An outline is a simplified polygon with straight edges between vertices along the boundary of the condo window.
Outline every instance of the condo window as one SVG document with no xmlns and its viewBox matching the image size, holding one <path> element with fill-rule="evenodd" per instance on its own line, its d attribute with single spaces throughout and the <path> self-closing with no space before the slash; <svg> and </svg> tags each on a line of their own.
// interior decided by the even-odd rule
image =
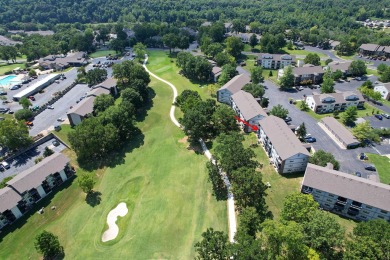
<svg viewBox="0 0 390 260">
<path fill-rule="evenodd" d="M 380 210 L 381 213 L 385 214 L 389 213 L 388 212 L 384 210 Z"/>
</svg>

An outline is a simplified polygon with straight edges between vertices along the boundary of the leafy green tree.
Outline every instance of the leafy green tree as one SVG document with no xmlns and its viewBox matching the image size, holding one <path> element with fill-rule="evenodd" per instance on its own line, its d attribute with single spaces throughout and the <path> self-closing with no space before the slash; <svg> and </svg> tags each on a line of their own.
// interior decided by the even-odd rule
<svg viewBox="0 0 390 260">
<path fill-rule="evenodd" d="M 208 45 L 206 49 L 205 47 L 204 53 L 208 56 L 214 59 L 215 58 L 217 54 L 223 53 L 223 51 L 224 49 L 222 44 L 220 43 L 212 43 Z"/>
<path fill-rule="evenodd" d="M 222 67 L 222 71 L 220 76 L 218 79 L 218 83 L 222 85 L 226 84 L 229 81 L 235 76 L 237 75 L 236 67 L 229 64 L 227 64 Z"/>
<path fill-rule="evenodd" d="M 352 61 L 349 67 L 349 72 L 354 76 L 362 76 L 367 73 L 367 67 L 364 61 L 360 60 L 356 60 Z"/>
<path fill-rule="evenodd" d="M 146 46 L 143 44 L 139 42 L 137 43 L 133 46 L 133 50 L 136 55 L 136 56 L 138 59 L 140 61 L 145 58 L 146 50 Z"/>
<path fill-rule="evenodd" d="M 321 86 L 321 93 L 334 93 L 334 82 L 332 78 L 330 77 L 325 77 Z"/>
<path fill-rule="evenodd" d="M 172 33 L 167 33 L 169 34 L 165 34 L 162 39 L 165 46 L 167 46 L 169 49 L 170 54 L 172 50 L 172 49 L 176 48 L 179 44 L 179 38 L 176 34 Z"/>
<path fill-rule="evenodd" d="M 261 23 L 257 21 L 254 21 L 249 24 L 250 28 L 250 31 L 253 33 L 260 33 L 261 31 Z"/>
<path fill-rule="evenodd" d="M 309 158 L 309 163 L 310 163 L 324 167 L 328 164 L 326 163 L 332 163 L 333 165 L 333 169 L 338 170 L 340 166 L 339 162 L 334 158 L 333 154 L 329 153 L 326 152 L 322 150 L 319 150 L 315 152 L 314 155 Z"/>
<path fill-rule="evenodd" d="M 16 111 L 14 117 L 18 120 L 23 120 L 27 121 L 29 119 L 33 117 L 33 112 L 31 110 L 27 109 L 19 109 L 21 110 Z"/>
<path fill-rule="evenodd" d="M 261 98 L 260 104 L 262 108 L 267 108 L 269 104 L 269 99 L 265 97 Z"/>
<path fill-rule="evenodd" d="M 343 55 L 347 56 L 351 55 L 354 51 L 354 49 L 351 43 L 348 39 L 343 39 L 337 47 L 337 54 L 339 55 Z"/>
<path fill-rule="evenodd" d="M 294 221 L 298 223 L 303 223 L 309 221 L 313 213 L 318 210 L 319 204 L 314 200 L 312 196 L 300 193 L 296 193 L 289 195 L 284 199 L 284 203 L 283 208 L 281 212 L 281 218 L 286 221 Z"/>
<path fill-rule="evenodd" d="M 305 239 L 305 244 L 320 253 L 328 259 L 331 259 L 335 253 L 334 248 L 341 248 L 343 243 L 344 237 L 344 230 L 335 218 L 327 212 L 316 209 L 312 212 L 308 213 L 311 219 L 303 222 L 303 227 Z"/>
<path fill-rule="evenodd" d="M 195 243 L 195 250 L 198 254 L 197 259 L 219 259 L 221 260 L 230 258 L 230 248 L 231 246 L 228 240 L 228 236 L 224 232 L 220 231 L 216 231 L 212 228 L 208 228 L 205 232 L 202 233 L 202 241 Z"/>
<path fill-rule="evenodd" d="M 352 130 L 353 135 L 360 141 L 362 142 L 366 140 L 370 140 L 369 141 L 378 143 L 380 142 L 380 138 L 379 136 L 370 125 L 369 121 L 365 121 L 365 122 L 357 124 Z"/>
<path fill-rule="evenodd" d="M 263 243 L 263 238 L 256 239 L 252 236 L 246 233 L 247 230 L 242 228 L 241 223 L 235 235 L 235 241 L 232 245 L 232 255 L 233 259 L 257 260 L 260 259 L 268 259 L 268 254 Z M 244 213 L 241 213 L 241 217 L 242 215 Z"/>
<path fill-rule="evenodd" d="M 195 103 L 202 101 L 200 96 L 198 92 L 196 91 L 186 89 L 176 98 L 175 105 L 179 107 L 184 113 L 187 111 L 187 107 L 189 109 L 193 107 Z"/>
<path fill-rule="evenodd" d="M 357 116 L 357 108 L 354 106 L 349 106 L 342 115 L 342 122 L 346 125 L 353 125 L 356 120 Z"/>
<path fill-rule="evenodd" d="M 348 260 L 375 259 L 377 260 L 386 259 L 378 244 L 368 238 L 359 236 L 351 240 L 347 240 L 346 243 L 345 251 L 343 255 L 343 259 Z"/>
<path fill-rule="evenodd" d="M 238 33 L 239 32 L 245 32 L 245 24 L 243 20 L 238 19 L 234 19 L 232 23 L 232 27 L 233 31 Z"/>
<path fill-rule="evenodd" d="M 231 55 L 236 58 L 240 57 L 241 53 L 244 49 L 244 44 L 242 43 L 240 38 L 234 37 L 228 37 L 226 40 L 226 51 Z"/>
<path fill-rule="evenodd" d="M 380 76 L 379 80 L 384 83 L 390 82 L 390 66 L 388 66 L 382 73 Z"/>
<path fill-rule="evenodd" d="M 311 64 L 317 66 L 318 66 L 322 63 L 320 63 L 320 58 L 318 54 L 314 53 L 309 53 L 304 59 L 305 64 Z"/>
<path fill-rule="evenodd" d="M 253 167 L 245 167 L 245 166 L 233 171 L 231 175 L 232 189 L 234 196 L 235 200 L 235 204 L 238 210 L 242 211 L 244 208 L 251 207 L 255 208 L 261 222 L 265 220 L 267 212 L 267 206 L 265 202 L 265 193 L 266 187 L 262 180 L 261 173 L 256 172 Z"/>
<path fill-rule="evenodd" d="M 232 132 L 228 134 L 221 133 L 216 139 L 215 152 L 215 157 L 217 161 L 219 166 L 229 175 L 234 171 L 242 167 L 246 167 L 253 168 L 257 167 L 257 163 L 253 160 L 255 156 L 254 152 L 249 148 L 244 148 L 242 141 L 244 140 L 242 135 L 236 132 Z"/>
<path fill-rule="evenodd" d="M 60 244 L 57 236 L 49 232 L 44 230 L 35 237 L 35 240 L 34 245 L 36 250 L 44 256 L 44 259 L 54 259 L 61 258 L 64 254 L 64 250 L 62 246 Z"/>
<path fill-rule="evenodd" d="M 98 96 L 97 96 L 94 101 L 94 107 L 93 109 L 96 114 L 102 113 L 104 111 L 109 107 L 113 105 L 114 105 L 114 98 L 109 94 L 103 94 Z"/>
<path fill-rule="evenodd" d="M 309 107 L 307 103 L 303 100 L 303 101 L 300 102 L 300 110 L 303 111 L 308 111 L 309 109 Z"/>
<path fill-rule="evenodd" d="M 78 183 L 83 192 L 89 194 L 87 193 L 91 193 L 96 182 L 94 178 L 91 174 L 87 173 L 83 174 L 82 173 L 79 177 L 78 175 Z"/>
<path fill-rule="evenodd" d="M 217 54 L 216 53 L 215 60 L 217 64 L 217 65 L 221 67 L 227 64 L 236 65 L 236 61 L 234 57 L 233 56 L 229 54 L 224 52 L 221 52 Z"/>
<path fill-rule="evenodd" d="M 248 83 L 243 87 L 243 91 L 244 90 L 249 93 L 253 95 L 253 97 L 258 98 L 262 98 L 265 93 L 264 87 L 261 85 L 256 84 L 252 83 Z"/>
<path fill-rule="evenodd" d="M 246 207 L 242 209 L 239 220 L 239 225 L 240 229 L 244 231 L 247 234 L 253 237 L 254 238 L 256 238 L 256 234 L 260 229 L 260 225 L 262 222 L 262 217 L 257 213 L 256 208 L 252 207 Z"/>
<path fill-rule="evenodd" d="M 297 136 L 301 139 L 303 139 L 306 135 L 307 133 L 305 123 L 303 122 L 296 131 Z"/>
<path fill-rule="evenodd" d="M 102 82 L 106 79 L 107 79 L 107 70 L 98 68 L 96 68 L 88 71 L 85 76 L 86 81 L 88 85 L 93 86 L 98 84 Z"/>
<path fill-rule="evenodd" d="M 53 154 L 55 152 L 53 150 L 48 147 L 45 147 L 44 154 L 43 152 L 43 157 L 47 157 Z"/>
<path fill-rule="evenodd" d="M 283 106 L 279 104 L 275 106 L 270 110 L 270 114 L 283 119 L 287 117 L 289 112 L 288 111 L 288 110 L 283 107 Z"/>
<path fill-rule="evenodd" d="M 124 40 L 118 39 L 118 38 L 116 39 L 112 39 L 109 44 L 110 48 L 114 50 L 117 53 L 122 53 L 125 49 L 127 42 Z"/>
<path fill-rule="evenodd" d="M 14 120 L 10 119 L 7 119 L 0 121 L 0 146 L 6 147 L 12 150 L 23 148 L 27 147 L 33 143 L 32 139 L 29 135 L 28 127 L 21 121 Z"/>
<path fill-rule="evenodd" d="M 257 84 L 264 82 L 264 77 L 262 76 L 263 70 L 261 66 L 258 66 L 251 68 L 250 73 L 251 71 L 251 77 L 252 83 Z"/>
<path fill-rule="evenodd" d="M 228 106 L 223 104 L 218 106 L 217 106 L 211 118 L 216 135 L 218 135 L 221 133 L 228 133 L 232 131 L 238 131 L 239 129 L 237 122 L 234 117 L 235 115 L 234 111 Z"/>
<path fill-rule="evenodd" d="M 252 34 L 250 37 L 249 41 L 249 45 L 253 48 L 252 49 L 258 44 L 259 40 L 257 38 L 256 34 Z"/>
<path fill-rule="evenodd" d="M 32 107 L 32 104 L 30 100 L 26 97 L 24 97 L 19 100 L 19 104 L 22 105 L 23 109 L 28 109 L 31 105 Z"/>
<path fill-rule="evenodd" d="M 218 167 L 209 161 L 205 164 L 208 170 L 209 177 L 209 181 L 212 183 L 213 189 L 213 194 L 219 202 L 220 199 L 221 200 L 227 200 L 228 196 L 228 191 L 226 186 L 219 171 Z"/>
<path fill-rule="evenodd" d="M 333 80 L 337 80 L 336 81 L 340 80 L 343 76 L 343 74 L 341 70 L 338 69 L 334 72 L 333 72 L 332 76 Z"/>
<path fill-rule="evenodd" d="M 283 76 L 281 77 L 279 81 L 281 89 L 284 90 L 291 89 L 294 85 L 294 77 L 293 70 L 291 66 L 286 66 L 288 67 L 285 67 Z"/>
<path fill-rule="evenodd" d="M 329 60 L 328 58 L 325 62 L 325 65 L 327 65 L 332 62 L 333 62 L 333 60 L 329 58 Z"/>
<path fill-rule="evenodd" d="M 287 49 L 289 50 L 293 50 L 294 48 L 294 46 L 292 42 L 290 41 L 288 41 L 287 44 Z"/>
<path fill-rule="evenodd" d="M 132 88 L 127 88 L 123 90 L 122 89 L 121 94 L 122 102 L 129 102 L 134 105 L 135 109 L 137 109 L 141 108 L 144 104 L 144 100 L 143 98 L 138 91 Z"/>
<path fill-rule="evenodd" d="M 30 69 L 28 74 L 30 77 L 37 76 L 37 74 L 35 70 L 34 69 Z"/>
<path fill-rule="evenodd" d="M 377 70 L 379 74 L 383 74 L 386 70 L 388 67 L 385 63 L 381 63 L 377 66 Z"/>
</svg>

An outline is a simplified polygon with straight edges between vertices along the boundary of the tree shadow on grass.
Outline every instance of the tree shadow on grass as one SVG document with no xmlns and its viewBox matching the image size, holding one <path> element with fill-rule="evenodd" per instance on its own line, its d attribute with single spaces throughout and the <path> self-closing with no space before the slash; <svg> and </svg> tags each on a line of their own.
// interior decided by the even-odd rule
<svg viewBox="0 0 390 260">
<path fill-rule="evenodd" d="M 31 216 L 37 213 L 42 207 L 44 208 L 44 212 L 52 209 L 47 208 L 50 204 L 55 195 L 59 192 L 66 189 L 71 186 L 74 180 L 74 176 L 73 176 L 60 186 L 53 189 L 51 193 L 49 193 L 46 197 L 42 199 L 37 203 L 33 205 L 31 209 L 27 212 L 20 218 L 10 225 L 3 228 L 0 233 L 0 243 L 3 241 L 4 237 L 13 232 L 22 228 L 29 218 Z"/>
<path fill-rule="evenodd" d="M 137 112 L 136 119 L 139 122 L 144 121 L 147 115 L 148 115 L 148 111 L 152 108 L 154 104 L 153 100 L 156 95 L 155 91 L 151 88 L 148 88 L 148 97 L 149 99 L 147 103 Z"/>
<path fill-rule="evenodd" d="M 86 200 L 87 204 L 91 206 L 92 207 L 94 207 L 100 204 L 101 200 L 101 197 L 102 193 L 98 191 L 92 191 L 88 193 L 85 200 Z"/>
</svg>

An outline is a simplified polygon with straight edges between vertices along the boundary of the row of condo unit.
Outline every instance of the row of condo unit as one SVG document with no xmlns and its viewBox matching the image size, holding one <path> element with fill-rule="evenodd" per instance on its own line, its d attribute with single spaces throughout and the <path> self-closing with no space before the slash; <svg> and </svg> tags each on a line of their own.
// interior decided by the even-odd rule
<svg viewBox="0 0 390 260">
<path fill-rule="evenodd" d="M 57 55 L 49 55 L 38 60 L 36 65 L 33 66 L 39 65 L 45 69 L 49 69 L 62 70 L 69 67 L 77 67 L 84 66 L 88 64 L 87 54 L 84 52 L 69 52 L 68 54 L 64 55 L 65 54 Z"/>
<path fill-rule="evenodd" d="M 333 170 L 333 165 L 330 164 L 326 167 L 317 166 L 309 163 L 306 169 L 302 183 L 301 192 L 305 194 L 311 194 L 316 202 L 318 202 L 321 208 L 339 215 L 360 221 L 365 221 L 375 219 L 384 219 L 390 223 L 390 185 L 377 182 L 342 172 Z"/>
<path fill-rule="evenodd" d="M 308 151 L 311 145 L 302 144 L 293 132 L 295 127 L 287 125 L 283 119 L 273 116 L 269 116 L 264 109 L 260 106 L 258 102 L 251 94 L 241 90 L 246 84 L 250 83 L 250 77 L 244 73 L 236 76 L 217 91 L 217 101 L 231 106 L 236 113 L 241 127 L 245 132 L 256 132 L 260 144 L 261 142 L 269 157 L 271 162 L 279 173 L 283 174 L 297 172 L 303 172 L 306 168 L 310 154 Z"/>
<path fill-rule="evenodd" d="M 243 43 L 248 43 L 250 42 L 250 38 L 254 33 L 250 32 L 251 30 L 249 25 L 245 26 L 245 32 L 238 32 L 234 31 L 233 24 L 229 22 L 225 22 L 227 23 L 224 23 L 225 33 L 225 37 L 236 37 L 240 39 Z M 201 26 L 204 27 L 210 26 L 213 24 L 210 22 L 205 21 Z M 261 38 L 261 35 L 255 33 L 255 34 L 256 37 L 259 42 Z"/>
<path fill-rule="evenodd" d="M 44 198 L 56 188 L 74 175 L 74 170 L 70 165 L 67 157 L 60 153 L 55 153 L 47 157 L 37 164 L 18 174 L 8 182 L 4 188 L 0 189 L 0 229 L 12 223 L 21 217 L 27 212 L 39 201 Z"/>
<path fill-rule="evenodd" d="M 310 155 L 309 151 L 310 145 L 301 143 L 293 132 L 295 127 L 287 125 L 283 119 L 273 116 L 268 116 L 252 95 L 241 89 L 250 82 L 250 76 L 242 74 L 235 77 L 218 90 L 217 95 L 218 101 L 229 105 L 233 108 L 239 118 L 240 125 L 244 131 L 249 132 L 255 131 L 259 142 L 263 147 L 276 170 L 281 174 L 287 174 L 297 172 L 305 172 L 304 178 L 301 189 L 302 193 L 310 193 L 322 208 L 341 215 L 358 220 L 365 220 L 381 218 L 390 221 L 390 186 L 334 170 L 332 165 L 328 168 L 318 166 L 308 163 Z M 320 123 L 346 148 L 352 148 L 359 145 L 359 141 L 342 125 L 335 119 L 331 117 L 324 117 Z M 252 129 L 253 124 L 257 127 Z"/>
<path fill-rule="evenodd" d="M 352 91 L 348 91 L 342 92 L 336 91 L 336 93 L 326 93 L 322 94 L 314 92 L 310 95 L 306 96 L 304 100 L 310 109 L 316 113 L 320 114 L 327 113 L 331 113 L 334 111 L 345 111 L 348 107 L 353 106 L 358 108 L 356 109 L 364 109 L 364 105 L 365 101 L 361 93 Z"/>
<path fill-rule="evenodd" d="M 109 78 L 101 83 L 93 87 L 93 88 L 87 95 L 87 96 L 74 106 L 67 112 L 67 116 L 72 127 L 77 125 L 81 123 L 85 119 L 93 115 L 94 109 L 94 102 L 96 98 L 101 95 L 111 95 L 115 97 L 118 93 L 117 86 L 117 80 L 113 78 Z"/>
<path fill-rule="evenodd" d="M 377 44 L 362 44 L 359 48 L 359 54 L 365 56 L 379 56 L 383 57 L 390 58 L 390 46 L 381 46 Z"/>
</svg>

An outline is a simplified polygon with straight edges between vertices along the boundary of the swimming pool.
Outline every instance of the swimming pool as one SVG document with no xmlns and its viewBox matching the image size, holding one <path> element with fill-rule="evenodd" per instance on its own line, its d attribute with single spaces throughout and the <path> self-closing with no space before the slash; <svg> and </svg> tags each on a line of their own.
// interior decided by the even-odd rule
<svg viewBox="0 0 390 260">
<path fill-rule="evenodd" d="M 6 75 L 8 76 L 0 77 L 0 87 L 9 87 L 16 84 L 20 83 L 20 81 L 17 77 L 16 75 Z"/>
</svg>

